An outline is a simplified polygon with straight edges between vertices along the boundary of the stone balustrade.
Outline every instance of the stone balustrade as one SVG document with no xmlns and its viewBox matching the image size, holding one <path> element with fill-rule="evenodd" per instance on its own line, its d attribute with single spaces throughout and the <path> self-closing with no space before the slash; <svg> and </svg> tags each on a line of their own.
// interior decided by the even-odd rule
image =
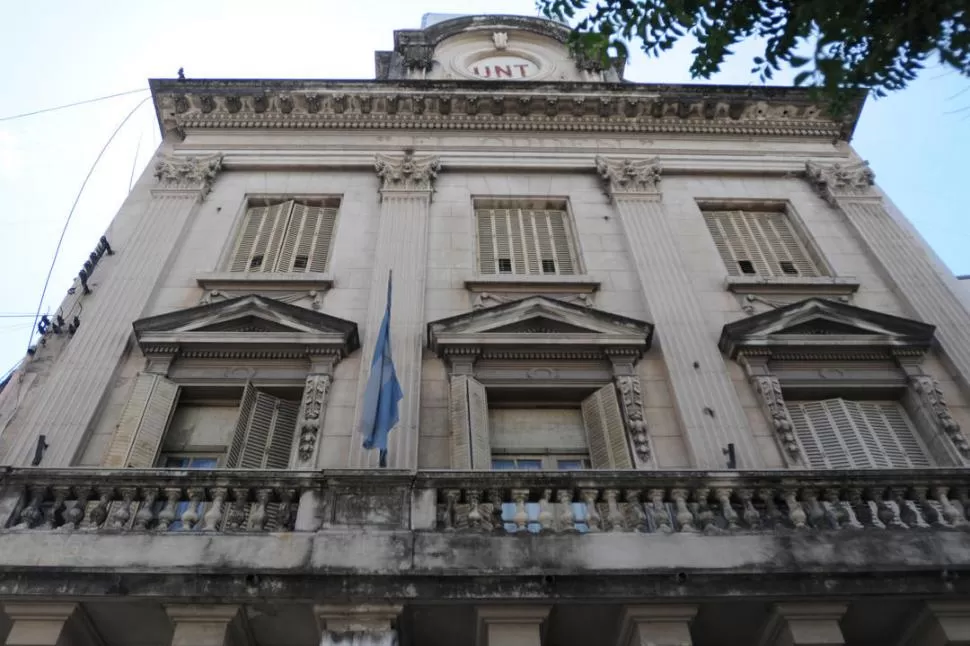
<svg viewBox="0 0 970 646">
<path fill-rule="evenodd" d="M 485 472 L 374 470 L 343 470 L 310 472 L 219 470 L 215 471 L 67 469 L 23 469 L 0 471 L 0 527 L 7 531 L 221 532 L 256 533 L 324 530 L 334 527 L 361 526 L 440 533 L 459 532 L 498 534 L 587 534 L 619 532 L 648 534 L 701 533 L 708 535 L 797 531 L 967 529 L 970 509 L 970 473 L 953 469 L 836 472 L 804 471 L 714 472 L 690 471 Z"/>
</svg>

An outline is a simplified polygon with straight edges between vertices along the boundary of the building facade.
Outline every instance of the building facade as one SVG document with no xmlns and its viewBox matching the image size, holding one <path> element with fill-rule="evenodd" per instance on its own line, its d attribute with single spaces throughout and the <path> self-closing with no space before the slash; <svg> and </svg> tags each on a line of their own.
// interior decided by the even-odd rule
<svg viewBox="0 0 970 646">
<path fill-rule="evenodd" d="M 533 17 L 453 17 L 395 33 L 395 50 L 377 53 L 375 81 L 153 80 L 151 86 L 164 141 L 32 352 L 0 394 L 0 637 L 10 646 L 96 645 L 178 646 L 360 644 L 520 646 L 937 645 L 970 643 L 970 442 L 970 315 L 957 282 L 882 192 L 849 143 L 863 96 L 838 120 L 801 89 L 633 84 L 623 81 L 623 60 L 609 66 L 569 54 L 566 27 Z M 361 445 L 361 404 L 392 274 L 392 353 L 404 394 L 384 469 Z"/>
</svg>

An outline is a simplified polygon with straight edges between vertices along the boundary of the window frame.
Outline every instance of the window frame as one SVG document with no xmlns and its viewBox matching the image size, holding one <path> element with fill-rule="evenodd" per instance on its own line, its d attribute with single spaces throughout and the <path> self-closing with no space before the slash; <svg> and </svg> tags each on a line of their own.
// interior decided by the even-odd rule
<svg viewBox="0 0 970 646">
<path fill-rule="evenodd" d="M 585 464 L 580 470 L 588 470 L 592 468 L 588 450 L 584 452 L 575 451 L 551 450 L 544 453 L 526 452 L 505 453 L 502 449 L 492 449 L 492 471 L 527 471 L 531 469 L 498 469 L 494 465 L 497 460 L 538 460 L 540 464 L 540 470 L 551 471 L 571 471 L 576 469 L 563 469 L 558 466 L 558 462 L 567 460 L 574 461 L 581 461 Z"/>
<path fill-rule="evenodd" d="M 225 446 L 221 452 L 215 450 L 215 446 L 196 449 L 190 448 L 178 451 L 160 451 L 157 462 L 158 462 L 157 468 L 189 470 L 202 470 L 187 466 L 166 466 L 165 462 L 170 459 L 216 459 L 215 469 L 219 469 L 224 467 L 227 450 Z"/>
</svg>

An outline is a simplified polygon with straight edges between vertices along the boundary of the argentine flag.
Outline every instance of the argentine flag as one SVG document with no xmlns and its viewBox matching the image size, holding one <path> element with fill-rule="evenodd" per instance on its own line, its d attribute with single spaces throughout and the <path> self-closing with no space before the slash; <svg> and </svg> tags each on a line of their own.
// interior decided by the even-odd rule
<svg viewBox="0 0 970 646">
<path fill-rule="evenodd" d="M 364 449 L 378 449 L 380 453 L 380 466 L 386 466 L 387 440 L 390 431 L 399 421 L 399 403 L 403 396 L 392 359 L 390 333 L 391 296 L 392 292 L 391 277 L 389 274 L 386 308 L 377 339 L 369 377 L 364 394 L 361 427 Z"/>
</svg>

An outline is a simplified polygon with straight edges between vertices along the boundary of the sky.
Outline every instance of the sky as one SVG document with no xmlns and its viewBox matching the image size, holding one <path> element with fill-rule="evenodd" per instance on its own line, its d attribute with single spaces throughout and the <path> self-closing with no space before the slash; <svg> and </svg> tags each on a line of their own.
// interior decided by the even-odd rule
<svg viewBox="0 0 970 646">
<path fill-rule="evenodd" d="M 120 123 L 148 95 L 147 91 L 60 111 L 12 120 L 8 116 L 147 87 L 147 78 L 173 78 L 182 66 L 188 78 L 278 78 L 373 79 L 375 50 L 392 50 L 394 29 L 419 28 L 423 13 L 507 14 L 535 15 L 533 0 L 428 0 L 428 4 L 391 0 L 273 0 L 167 0 L 161 3 L 111 0 L 8 2 L 0 30 L 0 228 L 0 376 L 21 359 L 31 338 L 32 320 L 9 316 L 35 313 L 61 231 L 81 186 L 99 152 Z M 852 144 L 870 162 L 878 182 L 955 274 L 970 274 L 970 218 L 966 217 L 962 190 L 970 179 L 965 151 L 970 150 L 970 81 L 939 68 L 929 68 L 908 89 L 880 100 L 868 99 Z M 54 267 L 41 312 L 55 312 L 81 266 L 127 195 L 130 184 L 149 162 L 161 138 L 149 100 L 136 109 L 97 164 L 73 214 Z M 684 42 L 657 60 L 635 50 L 627 67 L 628 81 L 689 83 L 690 42 Z M 758 85 L 749 71 L 757 43 L 748 43 L 709 83 Z M 785 85 L 791 76 L 782 74 L 774 82 Z"/>
</svg>

